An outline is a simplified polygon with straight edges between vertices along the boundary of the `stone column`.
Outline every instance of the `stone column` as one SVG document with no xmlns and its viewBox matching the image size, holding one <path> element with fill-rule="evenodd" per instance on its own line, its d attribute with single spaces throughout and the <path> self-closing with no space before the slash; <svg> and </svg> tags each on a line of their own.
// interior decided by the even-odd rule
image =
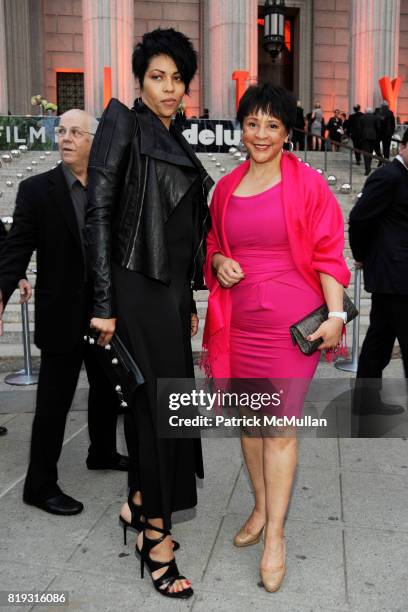
<svg viewBox="0 0 408 612">
<path fill-rule="evenodd" d="M 42 3 L 37 0 L 29 0 L 30 28 L 30 47 L 32 95 L 41 94 L 47 98 L 44 84 L 44 51 L 43 12 Z M 56 98 L 48 101 L 57 103 Z"/>
<path fill-rule="evenodd" d="M 31 101 L 32 94 L 41 92 L 32 92 L 30 45 L 30 17 L 28 0 L 4 0 L 5 30 L 6 46 L 8 99 L 9 109 L 12 114 L 27 114 L 32 112 Z"/>
<path fill-rule="evenodd" d="M 8 109 L 8 96 L 7 73 L 7 63 L 6 46 L 5 23 L 4 4 L 4 0 L 0 0 L 0 73 L 0 78 L 1 82 L 0 87 L 0 114 L 7 115 Z"/>
<path fill-rule="evenodd" d="M 85 106 L 86 110 L 98 117 L 103 112 L 104 78 L 104 66 L 110 66 L 112 75 L 112 95 L 128 105 L 132 105 L 135 95 L 135 85 L 131 67 L 131 59 L 133 47 L 134 13 L 134 0 L 82 0 L 83 19 Z"/>
<path fill-rule="evenodd" d="M 386 76 L 393 78 L 398 76 L 398 64 L 400 13 L 400 0 L 352 0 L 352 73 L 350 93 L 350 108 L 357 103 L 361 105 L 363 110 L 367 107 L 377 107 L 382 99 L 378 82 L 379 78 Z"/>
<path fill-rule="evenodd" d="M 232 81 L 231 75 L 236 70 L 249 71 L 249 80 L 253 82 L 257 79 L 258 65 L 258 34 L 257 30 L 258 4 L 257 0 L 204 0 L 206 4 L 205 17 L 208 21 L 208 45 L 207 64 L 205 72 L 205 85 L 208 89 L 208 94 L 205 98 L 211 117 L 229 119 L 234 118 L 236 113 L 235 102 L 235 81 Z"/>
</svg>

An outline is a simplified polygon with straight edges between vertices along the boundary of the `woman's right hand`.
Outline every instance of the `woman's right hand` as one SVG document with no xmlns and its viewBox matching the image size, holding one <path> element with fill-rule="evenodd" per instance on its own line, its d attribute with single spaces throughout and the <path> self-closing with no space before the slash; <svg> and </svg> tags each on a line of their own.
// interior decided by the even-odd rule
<svg viewBox="0 0 408 612">
<path fill-rule="evenodd" d="M 94 317 L 90 322 L 90 327 L 95 330 L 99 332 L 99 336 L 97 342 L 97 344 L 101 346 L 105 346 L 110 343 L 111 340 L 115 331 L 116 323 L 116 319 L 112 318 L 106 319 Z"/>
<path fill-rule="evenodd" d="M 212 264 L 217 274 L 218 281 L 222 287 L 229 288 L 241 281 L 245 276 L 245 275 L 241 268 L 239 263 L 232 259 L 224 256 L 217 252 L 213 257 Z"/>
</svg>

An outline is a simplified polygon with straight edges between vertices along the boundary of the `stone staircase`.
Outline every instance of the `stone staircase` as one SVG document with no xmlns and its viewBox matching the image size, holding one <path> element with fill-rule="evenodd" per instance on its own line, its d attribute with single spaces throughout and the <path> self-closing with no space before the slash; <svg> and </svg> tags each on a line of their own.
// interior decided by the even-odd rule
<svg viewBox="0 0 408 612">
<path fill-rule="evenodd" d="M 35 173 L 44 172 L 54 166 L 59 158 L 57 152 L 34 152 L 26 151 L 8 163 L 3 160 L 3 165 L 0 169 L 0 213 L 1 217 L 12 215 L 19 181 Z M 353 176 L 352 189 L 344 188 L 342 193 L 342 186 L 349 183 L 349 154 L 340 152 L 336 153 L 327 152 L 327 169 L 324 173 L 324 177 L 335 176 L 336 180 L 330 186 L 340 203 L 346 223 L 346 241 L 345 256 L 351 269 L 353 261 L 347 238 L 347 218 L 364 183 L 364 167 L 353 164 Z M 15 291 L 4 314 L 5 333 L 0 340 L 0 357 L 17 357 L 23 355 L 21 327 L 21 310 L 18 291 Z M 216 182 L 223 174 L 232 170 L 240 162 L 230 154 L 221 153 L 203 154 L 198 155 L 210 174 Z M 197 291 L 195 295 L 198 313 L 201 320 L 199 333 L 193 340 L 193 352 L 200 352 L 208 295 L 208 291 Z M 371 295 L 362 290 L 360 316 L 360 346 L 367 329 Z M 314 168 L 324 169 L 324 153 L 307 151 L 307 162 Z M 34 326 L 33 298 L 29 305 L 31 331 Z M 348 292 L 353 297 L 354 285 L 354 272 Z M 31 283 L 35 285 L 35 274 L 29 271 L 28 276 Z M 28 270 L 35 270 L 35 253 Z M 348 332 L 348 345 L 351 346 L 352 338 L 352 328 Z M 32 355 L 38 355 L 38 350 L 32 343 Z M 298 157 L 304 159 L 305 152 L 297 152 Z"/>
</svg>

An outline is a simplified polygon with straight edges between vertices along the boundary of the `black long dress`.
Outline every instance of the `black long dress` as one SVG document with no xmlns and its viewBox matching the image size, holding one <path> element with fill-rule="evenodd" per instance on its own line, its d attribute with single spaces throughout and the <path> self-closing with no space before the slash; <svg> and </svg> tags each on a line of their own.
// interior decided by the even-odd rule
<svg viewBox="0 0 408 612">
<path fill-rule="evenodd" d="M 156 392 L 156 378 L 192 378 L 194 374 L 190 334 L 191 322 L 191 295 L 190 280 L 193 256 L 193 241 L 194 207 L 200 184 L 197 169 L 184 167 L 182 171 L 197 174 L 196 180 L 168 218 L 166 225 L 166 235 L 171 273 L 171 282 L 168 286 L 137 272 L 125 269 L 112 262 L 113 295 L 117 310 L 117 330 L 143 372 L 146 382 L 137 392 L 130 412 L 125 418 L 125 433 L 130 456 L 129 487 L 142 492 L 144 514 L 149 518 L 163 517 L 165 529 L 171 529 L 171 512 L 193 507 L 197 504 L 196 476 L 204 477 L 200 439 L 165 439 L 157 437 Z"/>
</svg>

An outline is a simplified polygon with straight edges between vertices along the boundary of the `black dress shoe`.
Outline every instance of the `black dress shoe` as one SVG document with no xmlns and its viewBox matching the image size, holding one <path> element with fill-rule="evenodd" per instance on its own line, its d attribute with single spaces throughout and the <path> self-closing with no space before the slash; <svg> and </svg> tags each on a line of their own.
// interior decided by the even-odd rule
<svg viewBox="0 0 408 612">
<path fill-rule="evenodd" d="M 91 458 L 87 458 L 86 462 L 88 469 L 93 470 L 111 470 L 128 471 L 129 467 L 129 458 L 126 456 L 118 454 L 114 459 L 101 460 L 99 459 L 95 460 Z"/>
<path fill-rule="evenodd" d="M 382 402 L 380 403 L 373 404 L 370 406 L 366 406 L 359 408 L 353 408 L 353 414 L 362 416 L 367 415 L 380 415 L 391 416 L 403 413 L 405 410 L 402 406 L 393 404 L 387 404 Z"/>
<path fill-rule="evenodd" d="M 60 515 L 73 515 L 78 514 L 82 511 L 84 507 L 82 503 L 63 493 L 43 500 L 33 499 L 26 496 L 23 497 L 23 501 L 28 504 L 35 506 L 50 513 Z"/>
<path fill-rule="evenodd" d="M 8 431 L 6 427 L 2 426 L 0 426 L 0 436 L 7 434 Z"/>
</svg>

